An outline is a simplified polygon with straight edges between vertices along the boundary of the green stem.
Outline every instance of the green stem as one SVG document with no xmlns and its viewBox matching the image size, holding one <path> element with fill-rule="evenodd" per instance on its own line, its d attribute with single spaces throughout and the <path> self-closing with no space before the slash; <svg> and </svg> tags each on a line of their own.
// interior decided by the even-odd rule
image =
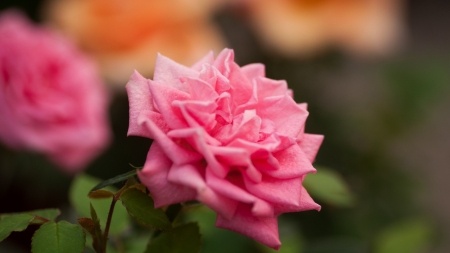
<svg viewBox="0 0 450 253">
<path fill-rule="evenodd" d="M 117 201 L 117 200 L 114 195 L 114 198 L 113 196 L 112 200 L 109 211 L 107 219 L 107 221 L 104 232 L 103 237 L 104 248 L 104 252 L 106 253 L 106 248 L 108 237 L 110 226 L 112 219 L 114 208 Z"/>
</svg>

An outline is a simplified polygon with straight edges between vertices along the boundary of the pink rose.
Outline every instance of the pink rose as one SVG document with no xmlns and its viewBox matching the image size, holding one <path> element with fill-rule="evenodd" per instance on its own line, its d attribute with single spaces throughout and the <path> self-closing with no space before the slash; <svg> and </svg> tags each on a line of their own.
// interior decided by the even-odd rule
<svg viewBox="0 0 450 253">
<path fill-rule="evenodd" d="M 212 52 L 190 68 L 181 65 L 163 56 L 158 56 L 153 80 L 147 80 L 135 71 L 127 85 L 130 104 L 130 122 L 128 134 L 154 139 L 143 170 L 139 172 L 139 177 L 152 193 L 156 207 L 197 199 L 218 213 L 216 226 L 244 234 L 276 250 L 282 245 L 279 240 L 277 218 L 281 213 L 302 211 L 321 208 L 309 196 L 302 183 L 307 173 L 315 172 L 312 163 L 324 136 L 304 133 L 304 125 L 308 114 L 305 104 L 298 104 L 294 101 L 285 81 L 277 81 L 266 78 L 263 64 L 251 64 L 240 68 L 234 61 L 234 52 L 225 48 L 215 60 Z"/>
<path fill-rule="evenodd" d="M 56 163 L 64 168 L 66 172 L 72 173 L 81 169 L 105 147 L 109 139 L 109 131 L 107 119 L 107 95 L 94 65 L 73 46 L 67 41 L 48 30 L 34 26 L 18 12 L 8 11 L 0 14 L 0 141 L 15 149 L 24 149 L 33 150 L 44 154 Z"/>
</svg>

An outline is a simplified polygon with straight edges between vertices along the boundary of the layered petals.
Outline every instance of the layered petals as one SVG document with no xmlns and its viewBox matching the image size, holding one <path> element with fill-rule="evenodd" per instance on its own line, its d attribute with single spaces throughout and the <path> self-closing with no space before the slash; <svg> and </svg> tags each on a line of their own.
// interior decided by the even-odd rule
<svg viewBox="0 0 450 253">
<path fill-rule="evenodd" d="M 169 171 L 172 166 L 172 162 L 164 153 L 164 152 L 158 143 L 154 143 L 150 148 L 148 153 L 146 162 L 142 170 L 137 172 L 142 183 L 147 186 L 154 200 L 155 208 L 158 208 L 172 204 L 196 199 L 196 191 L 190 187 L 180 184 L 173 183 L 167 180 Z"/>
<path fill-rule="evenodd" d="M 322 141 L 323 136 L 304 134 L 304 125 L 308 114 L 306 105 L 298 104 L 294 101 L 285 81 L 272 80 L 265 77 L 264 65 L 252 64 L 240 68 L 234 61 L 234 52 L 226 48 L 214 59 L 210 53 L 191 68 L 184 67 L 162 56 L 158 57 L 154 80 L 149 80 L 147 90 L 137 94 L 141 88 L 146 89 L 143 80 L 134 73 L 127 87 L 131 99 L 141 101 L 130 101 L 130 134 L 153 138 L 154 142 L 143 171 L 139 173 L 140 180 L 147 186 L 154 197 L 156 206 L 173 203 L 177 200 L 182 201 L 193 197 L 218 213 L 216 226 L 239 232 L 277 250 L 281 245 L 278 236 L 277 216 L 282 213 L 308 210 L 320 208 L 308 195 L 302 184 L 306 174 L 315 172 L 312 162 Z M 174 191 L 174 196 L 167 196 L 170 191 Z M 190 189 L 181 194 L 181 189 Z M 140 103 L 151 103 L 145 106 Z"/>
</svg>

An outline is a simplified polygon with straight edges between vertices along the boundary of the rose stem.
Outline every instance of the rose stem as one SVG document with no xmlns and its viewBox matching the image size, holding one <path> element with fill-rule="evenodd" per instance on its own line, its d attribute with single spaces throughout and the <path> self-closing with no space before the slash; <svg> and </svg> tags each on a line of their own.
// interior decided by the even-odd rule
<svg viewBox="0 0 450 253">
<path fill-rule="evenodd" d="M 117 201 L 116 197 L 114 196 L 113 196 L 109 211 L 107 219 L 107 223 L 106 224 L 104 233 L 103 237 L 104 247 L 105 253 L 106 251 L 106 246 L 108 238 L 109 231 L 111 222 L 114 209 L 115 205 Z"/>
</svg>

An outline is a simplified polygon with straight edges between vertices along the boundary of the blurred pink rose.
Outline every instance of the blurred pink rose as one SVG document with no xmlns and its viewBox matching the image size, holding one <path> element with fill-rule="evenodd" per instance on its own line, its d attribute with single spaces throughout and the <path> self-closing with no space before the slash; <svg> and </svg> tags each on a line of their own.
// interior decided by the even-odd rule
<svg viewBox="0 0 450 253">
<path fill-rule="evenodd" d="M 0 15 L 0 141 L 13 148 L 33 150 L 44 154 L 57 164 L 64 168 L 66 172 L 72 173 L 81 169 L 105 147 L 109 138 L 109 131 L 107 119 L 107 96 L 93 64 L 80 53 L 67 41 L 48 30 L 34 26 L 20 14 L 13 11 L 8 11 Z"/>
<path fill-rule="evenodd" d="M 139 172 L 139 178 L 149 188 L 157 207 L 197 199 L 218 213 L 216 226 L 244 234 L 277 250 L 281 245 L 278 234 L 277 216 L 282 213 L 302 211 L 321 208 L 310 197 L 301 184 L 307 173 L 315 172 L 312 164 L 324 136 L 304 133 L 304 125 L 308 114 L 305 104 L 298 104 L 294 101 L 285 81 L 277 81 L 266 78 L 263 64 L 251 64 L 241 68 L 234 61 L 234 52 L 225 48 L 215 60 L 212 52 L 190 68 L 181 65 L 161 55 L 157 57 L 154 80 L 147 80 L 135 71 L 127 85 L 130 104 L 130 122 L 128 134 L 154 139 L 143 170 Z"/>
</svg>

